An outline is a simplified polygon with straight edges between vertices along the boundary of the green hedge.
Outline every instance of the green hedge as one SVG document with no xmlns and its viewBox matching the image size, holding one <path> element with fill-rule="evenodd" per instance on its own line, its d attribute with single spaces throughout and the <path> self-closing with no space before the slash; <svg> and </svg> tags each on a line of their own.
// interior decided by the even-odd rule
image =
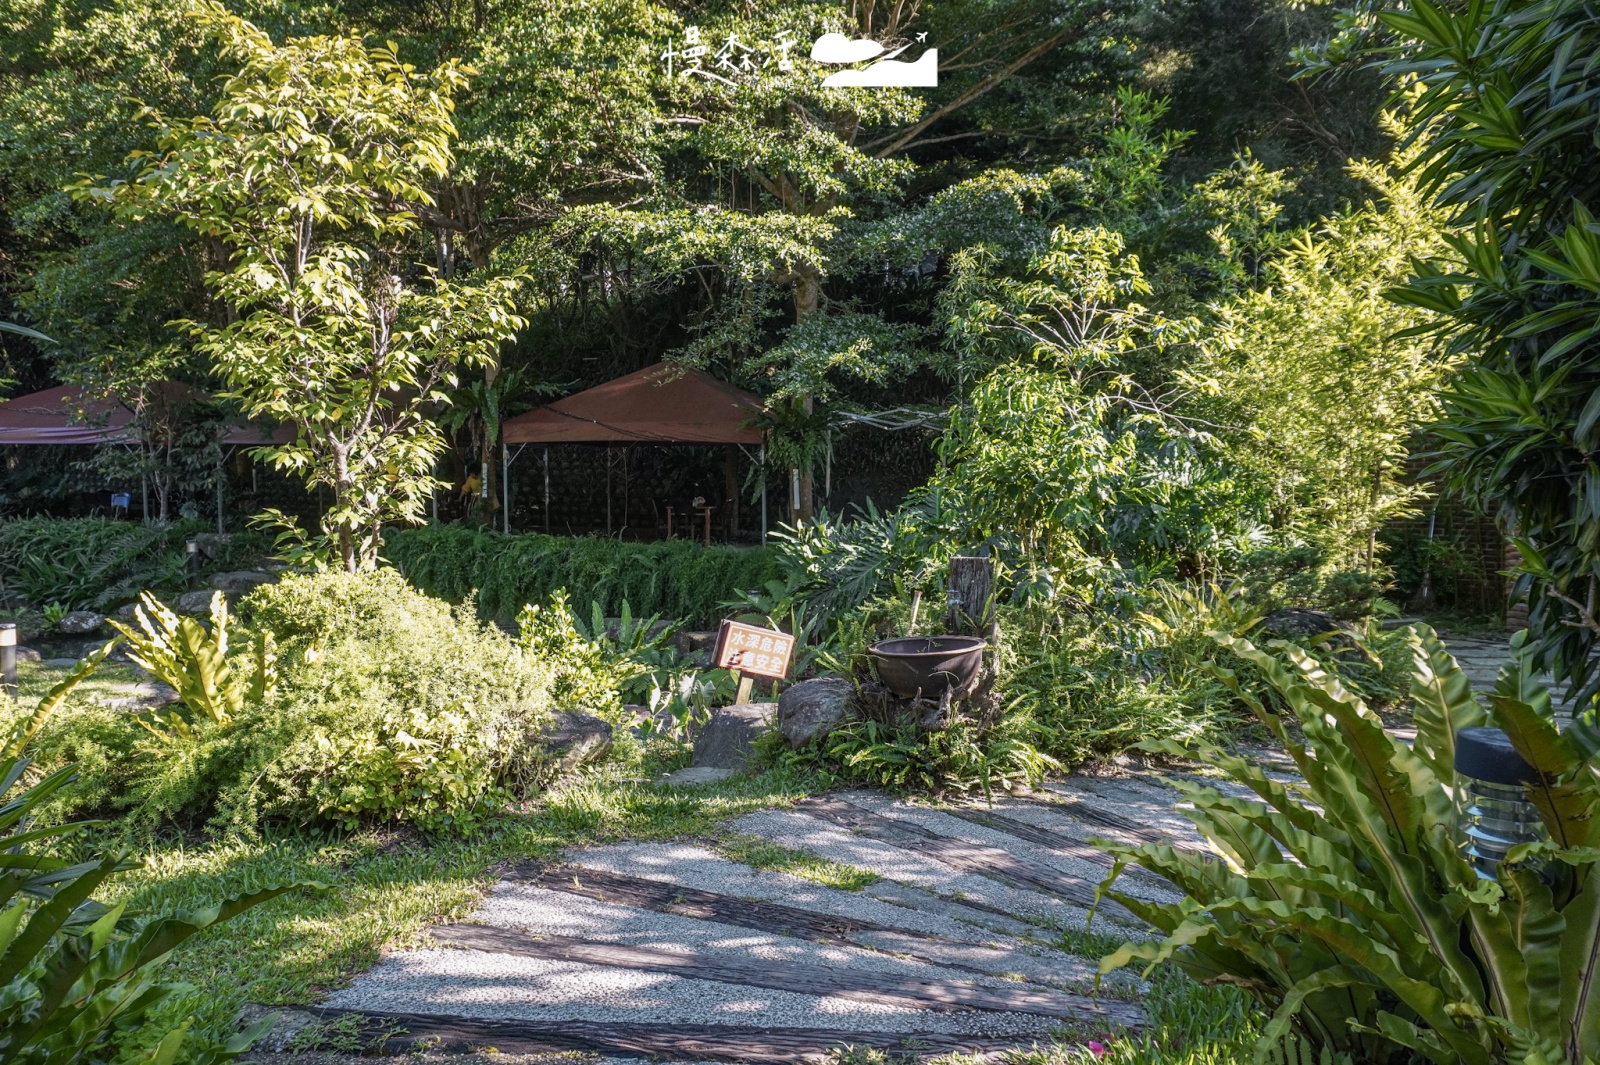
<svg viewBox="0 0 1600 1065">
<path fill-rule="evenodd" d="M 187 525 L 159 526 L 100 518 L 66 518 L 34 517 L 0 521 L 0 589 L 34 606 L 55 602 L 71 609 L 104 609 L 132 599 L 143 589 L 175 586 L 182 581 L 185 556 L 184 539 L 194 528 Z"/>
<path fill-rule="evenodd" d="M 534 534 L 507 535 L 465 526 L 443 526 L 395 531 L 387 535 L 383 555 L 424 592 L 458 602 L 476 590 L 481 615 L 509 625 L 524 604 L 543 602 L 552 592 L 567 589 L 576 608 L 586 612 L 590 601 L 599 601 L 608 616 L 615 616 L 626 599 L 635 616 L 657 614 L 695 627 L 710 627 L 724 615 L 720 605 L 745 589 L 756 589 L 780 574 L 775 552 L 771 548 L 703 547 L 691 541 L 675 540 L 639 544 L 599 537 L 563 537 Z"/>
</svg>

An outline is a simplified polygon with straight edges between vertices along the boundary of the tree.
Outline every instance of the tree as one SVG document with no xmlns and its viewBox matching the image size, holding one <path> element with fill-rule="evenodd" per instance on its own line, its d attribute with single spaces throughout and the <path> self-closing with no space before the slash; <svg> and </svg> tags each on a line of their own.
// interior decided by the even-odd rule
<svg viewBox="0 0 1600 1065">
<path fill-rule="evenodd" d="M 113 203 L 126 221 L 166 214 L 227 248 L 227 267 L 207 273 L 207 284 L 225 307 L 225 321 L 185 324 L 248 417 L 294 425 L 294 442 L 257 449 L 260 456 L 334 493 L 321 528 L 349 572 L 375 560 L 384 520 L 416 521 L 435 482 L 431 470 L 444 441 L 429 415 L 444 401 L 457 367 L 485 365 L 521 322 L 510 310 L 517 277 L 453 280 L 418 264 L 418 211 L 435 204 L 429 185 L 444 176 L 451 162 L 452 94 L 465 85 L 465 71 L 451 61 L 424 75 L 399 60 L 392 46 L 370 48 L 356 35 L 299 37 L 276 46 L 268 35 L 214 3 L 200 3 L 193 14 L 239 64 L 211 115 L 179 120 L 151 115 L 160 132 L 156 153 L 136 153 L 133 178 L 84 182 L 79 194 Z"/>
<path fill-rule="evenodd" d="M 1422 428 L 1439 414 L 1436 393 L 1455 362 L 1414 331 L 1432 316 L 1387 300 L 1387 290 L 1409 278 L 1411 257 L 1434 257 L 1443 251 L 1444 214 L 1401 173 L 1417 154 L 1415 149 L 1389 163 L 1353 163 L 1351 173 L 1378 193 L 1379 200 L 1340 213 L 1301 233 L 1267 263 L 1265 285 L 1222 303 L 1193 360 L 1179 371 L 1194 410 L 1217 427 L 1233 459 L 1262 488 L 1273 523 L 1289 540 L 1316 545 L 1343 564 L 1372 563 L 1377 529 L 1385 522 L 1408 515 L 1424 491 L 1407 475 L 1406 462 Z"/>
<path fill-rule="evenodd" d="M 1419 264 L 1418 275 L 1396 298 L 1441 315 L 1440 335 L 1467 362 L 1444 394 L 1438 468 L 1466 495 L 1498 508 L 1500 520 L 1522 553 L 1517 590 L 1529 598 L 1529 623 L 1540 658 L 1582 703 L 1600 694 L 1600 664 L 1594 654 L 1600 634 L 1600 222 L 1600 110 L 1593 102 L 1600 85 L 1600 27 L 1580 0 L 1452 4 L 1408 0 L 1378 17 L 1394 34 L 1387 70 L 1421 84 L 1418 108 L 1426 151 L 1418 163 L 1419 180 L 1457 217 L 1463 230 L 1448 239 L 1456 261 L 1446 266 Z"/>
</svg>

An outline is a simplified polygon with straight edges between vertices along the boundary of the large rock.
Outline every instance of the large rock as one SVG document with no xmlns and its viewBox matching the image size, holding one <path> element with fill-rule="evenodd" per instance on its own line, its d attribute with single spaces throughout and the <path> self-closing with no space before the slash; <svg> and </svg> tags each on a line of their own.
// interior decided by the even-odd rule
<svg viewBox="0 0 1600 1065">
<path fill-rule="evenodd" d="M 221 533 L 202 533 L 194 536 L 199 553 L 209 559 L 215 559 L 221 555 L 233 538 L 233 534 Z"/>
<path fill-rule="evenodd" d="M 713 767 L 741 771 L 749 769 L 753 753 L 753 742 L 771 726 L 772 704 L 736 704 L 717 710 L 696 738 L 692 761 L 692 767 Z"/>
<path fill-rule="evenodd" d="M 202 589 L 181 593 L 170 605 L 172 610 L 181 615 L 198 616 L 206 616 L 210 613 L 212 598 L 216 590 L 210 589 Z"/>
<path fill-rule="evenodd" d="M 1348 627 L 1329 614 L 1316 610 L 1301 608 L 1286 608 L 1275 611 L 1264 618 L 1261 624 L 1262 629 L 1273 635 L 1290 639 L 1310 637 L 1330 632 L 1345 631 Z"/>
<path fill-rule="evenodd" d="M 557 774 L 568 772 L 583 765 L 598 761 L 610 750 L 613 739 L 612 725 L 599 718 L 585 713 L 559 711 L 554 714 L 551 723 L 537 734 L 533 742 L 542 748 L 551 767 Z"/>
<path fill-rule="evenodd" d="M 836 676 L 826 676 L 799 682 L 783 692 L 778 701 L 778 727 L 792 748 L 797 749 L 830 732 L 847 714 L 851 697 L 856 689 L 850 680 Z"/>
<path fill-rule="evenodd" d="M 211 586 L 230 595 L 241 595 L 246 594 L 263 584 L 275 582 L 277 578 L 272 574 L 260 571 L 246 570 L 227 572 L 216 574 L 211 578 Z"/>
<path fill-rule="evenodd" d="M 103 615 L 92 611 L 78 610 L 68 613 L 60 619 L 56 626 L 59 631 L 65 634 L 79 636 L 94 634 L 99 631 L 105 619 Z"/>
</svg>

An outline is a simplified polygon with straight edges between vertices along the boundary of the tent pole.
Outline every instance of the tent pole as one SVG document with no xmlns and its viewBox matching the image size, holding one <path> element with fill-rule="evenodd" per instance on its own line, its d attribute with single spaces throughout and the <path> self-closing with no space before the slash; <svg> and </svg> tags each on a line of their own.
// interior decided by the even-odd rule
<svg viewBox="0 0 1600 1065">
<path fill-rule="evenodd" d="M 149 520 L 148 484 L 146 471 L 141 470 L 141 518 L 142 522 L 148 524 Z"/>
<path fill-rule="evenodd" d="M 766 450 L 764 442 L 760 449 L 761 487 L 761 544 L 765 547 L 767 540 L 767 524 L 768 526 L 766 479 L 767 474 L 766 467 Z"/>
<path fill-rule="evenodd" d="M 509 519 L 509 462 L 508 445 L 502 440 L 502 495 L 503 517 L 503 530 L 508 536 L 510 532 Z"/>
<path fill-rule="evenodd" d="M 225 470 L 224 458 L 219 455 L 215 479 L 215 496 L 217 531 L 220 536 L 224 533 L 224 490 L 223 481 Z"/>
<path fill-rule="evenodd" d="M 612 528 L 612 448 L 607 444 L 605 459 L 606 473 L 606 491 L 607 535 L 611 534 Z"/>
<path fill-rule="evenodd" d="M 544 523 L 546 535 L 550 533 L 550 450 L 548 444 L 544 449 L 544 485 Z"/>
</svg>

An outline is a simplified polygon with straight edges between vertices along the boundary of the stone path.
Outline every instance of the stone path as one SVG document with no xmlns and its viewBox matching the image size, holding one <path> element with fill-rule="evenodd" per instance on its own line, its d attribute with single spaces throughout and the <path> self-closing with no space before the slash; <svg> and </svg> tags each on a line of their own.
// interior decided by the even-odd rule
<svg viewBox="0 0 1600 1065">
<path fill-rule="evenodd" d="M 996 798 L 995 805 L 939 810 L 864 792 L 838 793 L 738 818 L 729 829 L 876 873 L 881 879 L 853 892 L 743 865 L 693 842 L 621 844 L 574 851 L 561 866 L 507 869 L 468 922 L 433 928 L 429 946 L 391 954 L 299 1021 L 328 1023 L 351 1014 L 393 1054 L 424 1043 L 444 1051 L 489 1046 L 508 1054 L 578 1050 L 617 1058 L 733 1062 L 823 1061 L 838 1047 L 874 1048 L 925 1057 L 957 1051 L 993 1055 L 1054 1040 L 1080 1041 L 1143 1024 L 1135 980 L 1120 974 L 1094 995 L 1095 957 L 1071 953 L 1088 921 L 1094 890 L 1112 863 L 1085 843 L 1090 836 L 1199 842 L 1185 821 L 1171 812 L 1178 794 L 1155 779 L 1074 777 L 1025 798 Z M 1131 916 L 1108 904 L 1094 919 L 1095 932 L 1140 935 Z M 1149 875 L 1124 879 L 1122 888 L 1146 899 L 1176 899 L 1170 887 Z M 292 1038 L 292 1026 L 279 1026 L 277 1041 Z"/>
<path fill-rule="evenodd" d="M 1119 973 L 1094 995 L 1095 945 L 1085 940 L 1096 890 L 1112 861 L 1087 843 L 1091 837 L 1201 847 L 1168 780 L 1189 774 L 1175 771 L 1114 776 L 1076 775 L 1025 796 L 997 796 L 994 804 L 933 808 L 863 791 L 830 794 L 739 818 L 728 829 L 875 874 L 878 879 L 853 892 L 740 864 L 699 843 L 630 843 L 574 850 L 562 865 L 507 868 L 468 922 L 432 928 L 427 947 L 391 954 L 298 1022 L 359 1024 L 368 1043 L 396 1054 L 423 1046 L 456 1053 L 491 1047 L 504 1056 L 581 1051 L 608 1061 L 814 1062 L 845 1046 L 927 1057 L 958 1051 L 991 1056 L 1049 1041 L 1077 1042 L 1144 1023 L 1135 979 Z M 1489 690 L 1507 651 L 1496 640 L 1449 641 L 1479 691 Z M 1134 868 L 1118 885 L 1135 898 L 1176 901 L 1174 890 L 1157 877 Z M 1142 934 L 1131 914 L 1107 902 L 1094 915 L 1096 937 Z M 1279 751 L 1258 751 L 1268 773 L 1289 780 L 1294 768 Z M 294 1027 L 279 1025 L 280 1046 Z"/>
</svg>

